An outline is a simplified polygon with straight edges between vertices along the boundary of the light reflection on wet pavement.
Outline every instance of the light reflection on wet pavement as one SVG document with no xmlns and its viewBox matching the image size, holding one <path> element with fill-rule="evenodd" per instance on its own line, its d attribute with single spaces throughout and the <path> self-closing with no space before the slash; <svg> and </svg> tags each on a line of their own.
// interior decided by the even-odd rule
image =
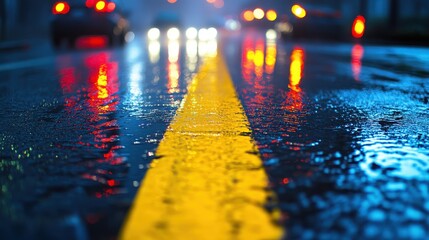
<svg viewBox="0 0 429 240">
<path fill-rule="evenodd" d="M 429 212 L 428 170 L 429 166 L 429 86 L 426 80 L 429 76 L 429 50 L 422 48 L 406 47 L 364 46 L 359 44 L 276 41 L 260 33 L 243 31 L 242 35 L 231 34 L 223 39 L 221 46 L 256 140 L 273 188 L 278 196 L 289 239 L 332 239 L 377 238 L 388 239 L 407 238 L 422 239 L 429 234 L 429 223 L 426 217 Z M 148 41 L 138 38 L 123 49 L 85 49 L 74 52 L 60 52 L 33 66 L 14 69 L 14 65 L 1 65 L 0 126 L 0 231 L 6 239 L 26 239 L 36 236 L 40 239 L 104 239 L 116 236 L 142 178 L 149 167 L 159 142 L 178 108 L 203 54 L 214 50 L 214 45 L 194 39 L 171 41 L 165 39 Z"/>
<path fill-rule="evenodd" d="M 36 236 L 40 239 L 85 239 L 89 236 L 98 239 L 110 238 L 117 235 L 140 181 L 154 156 L 155 150 L 186 92 L 187 84 L 198 67 L 198 57 L 195 45 L 186 45 L 177 41 L 173 44 L 156 41 L 158 52 L 145 45 L 145 40 L 137 39 L 122 50 L 118 49 L 82 50 L 76 52 L 59 54 L 54 65 L 5 72 L 1 88 L 6 94 L 2 96 L 0 147 L 1 151 L 0 178 L 2 184 L 0 206 L 2 210 L 1 232 L 8 238 L 27 239 Z"/>
<path fill-rule="evenodd" d="M 241 38 L 230 39 L 224 48 L 230 65 L 237 61 L 241 63 L 241 71 L 230 68 L 237 87 L 274 188 L 277 193 L 290 239 L 371 239 L 375 238 L 390 239 L 422 239 L 429 234 L 429 223 L 425 217 L 429 211 L 428 198 L 429 136 L 428 85 L 425 81 L 429 73 L 429 69 L 426 64 L 429 53 L 427 49 L 412 48 L 365 46 L 358 44 L 312 43 L 279 42 L 275 50 L 268 51 L 270 42 L 265 43 L 264 34 L 249 33 Z M 259 70 L 270 65 L 267 61 L 273 52 L 277 52 L 277 62 L 274 72 Z M 242 49 L 233 49 L 237 42 L 242 42 Z"/>
</svg>

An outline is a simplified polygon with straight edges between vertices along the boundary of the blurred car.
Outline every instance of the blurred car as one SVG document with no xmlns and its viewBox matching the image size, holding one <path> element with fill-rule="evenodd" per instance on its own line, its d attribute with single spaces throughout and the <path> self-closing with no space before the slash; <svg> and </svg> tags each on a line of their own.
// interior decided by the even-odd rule
<svg viewBox="0 0 429 240">
<path fill-rule="evenodd" d="M 282 38 L 290 37 L 299 38 L 307 38 L 345 40 L 352 38 L 363 38 L 365 27 L 365 18 L 362 16 L 357 16 L 353 19 L 349 16 L 345 16 L 339 9 L 338 5 L 332 4 L 305 4 L 300 1 L 294 4 L 290 8 L 290 12 L 282 16 L 276 25 L 276 29 L 279 31 Z"/>
<path fill-rule="evenodd" d="M 129 29 L 129 24 L 120 8 L 118 0 L 65 0 L 63 1 L 55 2 L 52 8 L 53 17 L 51 24 L 51 36 L 52 42 L 55 47 L 59 47 L 64 39 L 72 47 L 77 38 L 85 36 L 103 35 L 107 37 L 110 45 L 117 44 L 123 45 L 125 42 L 125 37 Z"/>
<path fill-rule="evenodd" d="M 308 38 L 339 39 L 360 38 L 363 36 L 365 28 L 365 18 L 361 16 L 352 16 L 351 12 L 345 15 L 342 11 L 343 2 L 340 0 L 297 0 L 285 2 L 277 1 L 272 1 L 254 0 L 247 3 L 241 12 L 240 19 L 244 27 L 260 28 L 265 29 L 275 28 L 282 38 L 292 37 L 297 38 Z"/>
</svg>

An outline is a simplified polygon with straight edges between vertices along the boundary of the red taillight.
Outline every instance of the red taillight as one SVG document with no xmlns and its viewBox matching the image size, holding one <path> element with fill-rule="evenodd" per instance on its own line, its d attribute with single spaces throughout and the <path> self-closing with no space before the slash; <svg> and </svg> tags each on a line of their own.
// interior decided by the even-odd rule
<svg viewBox="0 0 429 240">
<path fill-rule="evenodd" d="M 365 26 L 365 18 L 362 16 L 357 16 L 354 21 L 352 25 L 352 36 L 355 38 L 362 38 L 363 34 L 364 36 Z"/>
<path fill-rule="evenodd" d="M 98 1 L 95 5 L 95 10 L 99 12 L 104 12 L 106 8 L 106 4 L 107 5 L 105 1 Z"/>
<path fill-rule="evenodd" d="M 86 0 L 86 7 L 89 8 L 93 8 L 95 6 L 96 0 Z"/>
<path fill-rule="evenodd" d="M 108 2 L 101 0 L 96 2 L 94 7 L 97 12 L 111 12 L 115 10 L 116 6 L 117 5 L 113 2 Z"/>
<path fill-rule="evenodd" d="M 52 10 L 53 14 L 66 14 L 70 11 L 70 7 L 68 3 L 66 2 L 58 2 L 56 3 L 55 3 Z"/>
<path fill-rule="evenodd" d="M 116 6 L 117 5 L 113 2 L 111 2 L 107 4 L 107 10 L 106 8 L 107 12 L 111 12 L 115 10 Z"/>
</svg>

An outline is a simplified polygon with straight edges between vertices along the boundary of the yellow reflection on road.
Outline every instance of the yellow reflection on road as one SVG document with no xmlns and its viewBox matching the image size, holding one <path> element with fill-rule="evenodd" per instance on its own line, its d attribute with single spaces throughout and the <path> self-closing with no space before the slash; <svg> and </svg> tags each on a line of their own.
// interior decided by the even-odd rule
<svg viewBox="0 0 429 240">
<path fill-rule="evenodd" d="M 99 68 L 99 73 L 97 81 L 98 97 L 100 99 L 104 99 L 108 97 L 108 92 L 106 88 L 107 84 L 107 66 L 106 64 L 102 64 Z"/>
<path fill-rule="evenodd" d="M 242 49 L 241 67 L 242 71 L 242 76 L 246 82 L 250 83 L 254 73 L 255 79 L 253 80 L 259 81 L 264 79 L 264 74 L 266 79 L 267 79 L 273 74 L 276 62 L 277 62 L 277 45 L 276 40 L 270 29 L 266 35 L 266 39 L 258 39 L 254 40 L 252 36 L 246 36 L 243 42 Z"/>
<path fill-rule="evenodd" d="M 301 90 L 299 86 L 300 83 L 303 75 L 304 63 L 304 50 L 301 48 L 298 47 L 294 48 L 291 55 L 290 74 L 290 79 L 289 88 L 293 90 L 293 91 L 300 92 Z"/>
<path fill-rule="evenodd" d="M 267 47 L 266 51 L 265 64 L 266 64 L 265 69 L 266 74 L 272 74 L 274 71 L 275 66 L 277 57 L 277 46 L 275 41 L 271 42 L 267 42 Z"/>
</svg>

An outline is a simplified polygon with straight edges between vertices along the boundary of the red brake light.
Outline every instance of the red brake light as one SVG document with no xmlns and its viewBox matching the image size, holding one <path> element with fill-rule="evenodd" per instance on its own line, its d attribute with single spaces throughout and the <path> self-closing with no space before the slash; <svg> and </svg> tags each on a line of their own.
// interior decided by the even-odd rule
<svg viewBox="0 0 429 240">
<path fill-rule="evenodd" d="M 55 3 L 52 10 L 53 14 L 66 14 L 70 11 L 70 7 L 68 3 L 66 2 L 58 2 L 56 3 Z"/>
<path fill-rule="evenodd" d="M 365 18 L 362 16 L 357 16 L 354 21 L 352 27 L 352 36 L 355 38 L 360 38 L 364 35 L 365 27 Z"/>
<path fill-rule="evenodd" d="M 98 1 L 95 5 L 95 10 L 99 12 L 104 12 L 106 8 L 106 2 L 104 1 Z"/>
<path fill-rule="evenodd" d="M 117 5 L 113 2 L 111 2 L 107 4 L 107 10 L 106 8 L 107 12 L 111 12 L 115 10 L 116 6 Z"/>
<path fill-rule="evenodd" d="M 113 12 L 115 10 L 116 6 L 117 5 L 113 2 L 107 2 L 103 0 L 102 0 L 95 2 L 95 10 L 98 12 Z"/>
<path fill-rule="evenodd" d="M 96 0 L 86 0 L 86 6 L 87 8 L 91 8 L 95 6 Z"/>
</svg>

